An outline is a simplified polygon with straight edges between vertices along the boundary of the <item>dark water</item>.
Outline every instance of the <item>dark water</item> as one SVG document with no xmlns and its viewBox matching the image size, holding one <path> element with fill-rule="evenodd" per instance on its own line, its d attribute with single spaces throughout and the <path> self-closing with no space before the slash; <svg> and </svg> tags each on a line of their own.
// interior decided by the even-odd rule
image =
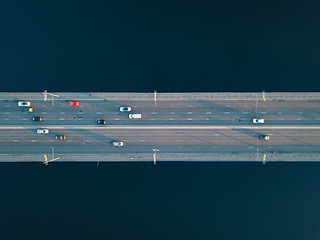
<svg viewBox="0 0 320 240">
<path fill-rule="evenodd" d="M 0 91 L 103 91 L 158 92 L 216 91 L 320 91 L 319 71 L 320 67 L 320 1 L 295 2 L 281 1 L 93 1 L 72 1 L 0 1 Z M 320 239 L 320 165 L 308 163 L 270 163 L 265 165 L 248 163 L 159 163 L 155 166 L 150 163 L 103 163 L 98 167 L 94 164 L 64 164 L 54 163 L 47 167 L 40 164 L 0 164 L 0 240 L 23 239 Z"/>
</svg>

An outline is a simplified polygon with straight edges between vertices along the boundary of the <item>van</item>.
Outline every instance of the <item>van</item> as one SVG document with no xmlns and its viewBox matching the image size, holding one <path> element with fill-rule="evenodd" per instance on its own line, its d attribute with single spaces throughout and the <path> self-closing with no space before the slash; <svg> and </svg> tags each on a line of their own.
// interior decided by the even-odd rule
<svg viewBox="0 0 320 240">
<path fill-rule="evenodd" d="M 140 119 L 142 117 L 141 114 L 129 114 L 129 119 Z"/>
</svg>

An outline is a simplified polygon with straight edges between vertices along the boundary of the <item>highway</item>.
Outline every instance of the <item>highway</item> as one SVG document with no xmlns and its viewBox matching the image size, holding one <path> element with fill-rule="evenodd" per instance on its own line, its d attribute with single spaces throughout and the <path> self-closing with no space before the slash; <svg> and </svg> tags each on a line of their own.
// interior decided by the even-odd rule
<svg viewBox="0 0 320 240">
<path fill-rule="evenodd" d="M 299 94 L 295 93 L 253 93 L 240 95 L 236 93 L 210 93 L 210 97 L 205 93 L 194 96 L 188 93 L 172 94 L 137 94 L 119 93 L 115 94 L 101 93 L 97 94 L 73 93 L 53 93 L 59 96 L 54 98 L 54 103 L 48 94 L 46 100 L 42 93 L 0 93 L 0 161 L 43 161 L 43 155 L 51 156 L 53 148 L 55 156 L 61 157 L 56 161 L 155 161 L 234 161 L 296 161 L 320 161 L 320 93 Z M 119 111 L 119 106 L 132 106 L 132 113 L 142 113 L 142 119 L 128 119 L 128 113 Z M 34 109 L 32 113 L 22 112 L 22 108 L 17 103 L 21 100 L 29 100 Z M 265 123 L 257 125 L 252 123 L 254 117 L 264 118 Z M 37 128 L 46 128 L 51 131 L 46 135 L 36 133 Z M 124 141 L 125 147 L 112 147 L 112 141 Z M 42 116 L 43 122 L 34 122 L 30 119 L 35 116 Z M 259 135 L 270 135 L 270 141 L 259 140 Z M 107 121 L 107 125 L 95 125 L 98 119 L 103 119 Z M 66 135 L 67 139 L 63 141 L 54 139 L 56 135 Z M 80 106 L 68 106 L 71 100 L 80 102 Z"/>
</svg>

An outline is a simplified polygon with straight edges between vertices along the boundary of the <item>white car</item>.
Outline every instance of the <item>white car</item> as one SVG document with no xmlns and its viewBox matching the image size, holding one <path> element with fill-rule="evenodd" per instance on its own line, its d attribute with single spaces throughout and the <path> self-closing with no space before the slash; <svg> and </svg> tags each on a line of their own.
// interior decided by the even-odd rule
<svg viewBox="0 0 320 240">
<path fill-rule="evenodd" d="M 37 133 L 40 134 L 48 134 L 49 132 L 49 130 L 47 129 L 37 129 Z"/>
<path fill-rule="evenodd" d="M 121 107 L 120 108 L 120 112 L 130 112 L 131 111 L 131 107 L 123 106 Z"/>
<path fill-rule="evenodd" d="M 120 147 L 124 146 L 124 143 L 120 141 L 118 142 L 112 142 L 112 145 L 116 147 Z"/>
<path fill-rule="evenodd" d="M 129 119 L 141 119 L 142 117 L 142 115 L 140 114 L 129 114 L 128 118 L 129 116 Z"/>
<path fill-rule="evenodd" d="M 32 105 L 31 104 L 29 101 L 19 101 L 18 104 L 18 106 L 28 107 Z"/>
<path fill-rule="evenodd" d="M 264 119 L 256 118 L 254 118 L 253 121 L 254 124 L 263 124 L 264 123 Z"/>
</svg>

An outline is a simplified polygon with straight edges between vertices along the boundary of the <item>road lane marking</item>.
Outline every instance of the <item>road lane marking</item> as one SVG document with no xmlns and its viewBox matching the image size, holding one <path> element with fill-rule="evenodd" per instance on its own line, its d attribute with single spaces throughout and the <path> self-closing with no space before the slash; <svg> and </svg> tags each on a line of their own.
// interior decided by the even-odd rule
<svg viewBox="0 0 320 240">
<path fill-rule="evenodd" d="M 4 120 L 9 120 L 9 118 L 4 118 Z"/>
<path fill-rule="evenodd" d="M 11 114 L 8 112 L 4 112 L 4 114 Z"/>
<path fill-rule="evenodd" d="M 261 112 L 261 114 L 266 114 L 266 112 Z"/>
<path fill-rule="evenodd" d="M 206 112 L 206 114 L 211 114 L 211 112 Z"/>
<path fill-rule="evenodd" d="M 223 112 L 226 114 L 230 114 L 230 112 Z"/>
<path fill-rule="evenodd" d="M 31 140 L 31 142 L 36 142 L 38 140 Z"/>
<path fill-rule="evenodd" d="M 64 118 L 60 118 L 59 120 L 64 120 Z"/>
<path fill-rule="evenodd" d="M 169 114 L 176 114 L 174 112 L 170 112 Z"/>
<path fill-rule="evenodd" d="M 244 114 L 248 114 L 248 112 L 241 112 Z"/>
<path fill-rule="evenodd" d="M 102 112 L 97 112 L 97 114 L 102 114 Z"/>
<path fill-rule="evenodd" d="M 121 120 L 117 118 L 115 119 L 113 120 Z"/>
<path fill-rule="evenodd" d="M 193 112 L 188 112 L 188 114 L 193 114 Z"/>
<path fill-rule="evenodd" d="M 47 112 L 41 112 L 41 114 L 47 114 Z"/>
<path fill-rule="evenodd" d="M 5 105 L 5 107 L 11 107 L 9 105 Z"/>
<path fill-rule="evenodd" d="M 191 118 L 186 119 L 189 120 L 189 121 L 193 119 Z"/>
<path fill-rule="evenodd" d="M 60 114 L 65 114 L 65 112 L 60 112 Z"/>
<path fill-rule="evenodd" d="M 27 120 L 29 119 L 24 118 L 21 120 Z"/>
<path fill-rule="evenodd" d="M 158 114 L 156 112 L 152 112 L 151 114 Z"/>
<path fill-rule="evenodd" d="M 14 142 L 18 142 L 20 140 L 14 140 L 16 139 L 12 140 Z"/>
</svg>

